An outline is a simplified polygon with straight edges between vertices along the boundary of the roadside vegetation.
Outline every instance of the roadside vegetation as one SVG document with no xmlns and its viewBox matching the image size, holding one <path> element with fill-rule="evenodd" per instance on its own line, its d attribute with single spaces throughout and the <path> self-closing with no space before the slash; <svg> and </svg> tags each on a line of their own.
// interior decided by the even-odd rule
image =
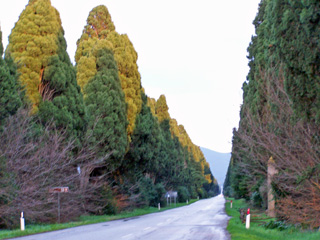
<svg viewBox="0 0 320 240">
<path fill-rule="evenodd" d="M 264 213 L 257 209 L 251 209 L 251 217 L 250 228 L 246 229 L 245 223 L 242 223 L 240 216 L 240 210 L 238 209 L 243 209 L 247 210 L 248 206 L 244 199 L 236 200 L 232 198 L 228 198 L 228 200 L 226 203 L 226 213 L 232 217 L 229 222 L 227 229 L 231 235 L 231 240 L 277 240 L 316 240 L 320 239 L 320 231 L 313 231 L 309 229 L 304 229 L 299 225 L 291 225 L 267 216 Z M 230 200 L 233 200 L 232 208 L 230 208 Z"/>
<path fill-rule="evenodd" d="M 29 225 L 26 221 L 26 228 L 24 232 L 19 229 L 11 230 L 4 230 L 0 231 L 0 239 L 5 239 L 23 236 L 47 232 L 64 229 L 85 225 L 111 221 L 116 220 L 140 216 L 152 213 L 160 212 L 188 205 L 184 202 L 180 203 L 172 204 L 168 206 L 164 207 L 159 210 L 158 208 L 154 207 L 148 207 L 137 209 L 130 211 L 126 211 L 119 214 L 111 215 L 104 215 L 100 216 L 86 215 L 80 216 L 77 221 L 70 222 L 66 223 L 57 224 L 47 224 L 39 225 L 41 224 Z M 197 199 L 192 199 L 188 202 L 191 204 L 197 201 Z"/>
<path fill-rule="evenodd" d="M 248 48 L 249 70 L 247 78 L 243 84 L 243 103 L 241 107 L 239 126 L 233 133 L 231 160 L 224 185 L 224 195 L 253 202 L 258 207 L 268 211 L 268 215 L 295 225 L 307 226 L 311 229 L 318 229 L 320 225 L 320 147 L 320 88 L 319 81 L 320 64 L 319 37 L 320 32 L 319 23 L 320 19 L 319 15 L 320 1 L 312 1 L 262 0 L 259 5 L 259 10 L 253 22 L 256 29 Z"/>
<path fill-rule="evenodd" d="M 2 34 L 0 29 L 0 203 L 0 229 L 15 229 L 19 227 L 19 214 L 23 211 L 29 224 L 50 224 L 57 220 L 57 204 L 64 210 L 60 222 L 71 222 L 83 215 L 95 216 L 117 214 L 135 209 L 154 207 L 160 202 L 165 202 L 164 194 L 169 191 L 177 191 L 181 203 L 187 199 L 212 197 L 220 193 L 219 187 L 200 148 L 193 143 L 184 127 L 170 116 L 165 96 L 161 95 L 158 100 L 148 97 L 142 85 L 137 63 L 137 54 L 132 43 L 127 35 L 118 33 L 106 6 L 96 6 L 90 12 L 78 42 L 74 66 L 66 50 L 67 46 L 60 16 L 49 0 L 29 0 L 11 32 L 6 50 L 2 44 Z M 70 189 L 59 196 L 53 189 Z"/>
</svg>

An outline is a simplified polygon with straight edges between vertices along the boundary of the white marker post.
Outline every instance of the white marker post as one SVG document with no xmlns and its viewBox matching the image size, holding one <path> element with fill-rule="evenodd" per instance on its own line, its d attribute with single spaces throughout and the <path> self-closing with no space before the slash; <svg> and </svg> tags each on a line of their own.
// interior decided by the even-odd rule
<svg viewBox="0 0 320 240">
<path fill-rule="evenodd" d="M 188 198 L 186 201 L 186 204 L 188 204 Z"/>
<path fill-rule="evenodd" d="M 246 222 L 246 228 L 249 229 L 250 227 L 250 209 L 249 207 L 247 211 Z"/>
<path fill-rule="evenodd" d="M 230 208 L 232 208 L 232 205 L 233 203 L 231 199 L 230 204 Z"/>
<path fill-rule="evenodd" d="M 161 209 L 160 204 L 159 202 L 158 204 L 158 210 L 160 210 Z"/>
<path fill-rule="evenodd" d="M 26 230 L 25 229 L 25 220 L 23 216 L 23 212 L 21 212 L 20 225 L 21 232 L 22 231 Z"/>
</svg>

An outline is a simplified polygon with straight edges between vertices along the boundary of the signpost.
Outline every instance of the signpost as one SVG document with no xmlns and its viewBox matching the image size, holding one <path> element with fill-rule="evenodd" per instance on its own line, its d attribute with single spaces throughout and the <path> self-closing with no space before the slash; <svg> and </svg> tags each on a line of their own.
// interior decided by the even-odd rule
<svg viewBox="0 0 320 240">
<path fill-rule="evenodd" d="M 171 198 L 174 198 L 174 202 L 176 205 L 176 200 L 178 196 L 178 193 L 175 191 L 168 191 L 166 194 L 167 202 L 167 206 L 169 203 L 168 201 L 170 200 L 170 206 L 171 204 Z"/>
<path fill-rule="evenodd" d="M 49 193 L 58 193 L 58 223 L 60 223 L 60 193 L 68 193 L 69 191 L 69 187 L 54 187 L 49 189 Z"/>
</svg>

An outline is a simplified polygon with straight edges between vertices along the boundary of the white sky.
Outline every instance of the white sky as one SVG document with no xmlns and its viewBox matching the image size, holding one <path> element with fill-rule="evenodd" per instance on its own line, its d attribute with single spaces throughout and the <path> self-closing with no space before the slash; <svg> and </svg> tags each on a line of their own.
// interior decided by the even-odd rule
<svg viewBox="0 0 320 240">
<path fill-rule="evenodd" d="M 107 7 L 118 32 L 127 34 L 132 42 L 138 54 L 138 65 L 142 83 L 147 95 L 157 99 L 161 94 L 165 94 L 169 108 L 169 114 L 185 127 L 194 144 L 220 152 L 231 152 L 232 128 L 238 127 L 240 106 L 242 102 L 242 85 L 249 70 L 246 50 L 254 32 L 252 22 L 256 14 L 260 0 L 160 0 L 55 0 L 51 0 L 52 5 L 60 12 L 70 57 L 73 62 L 76 48 L 76 42 L 80 37 L 88 15 L 92 8 L 102 4 Z M 3 43 L 5 48 L 11 31 L 29 0 L 1 0 L 0 15 L 1 29 L 3 33 Z"/>
</svg>

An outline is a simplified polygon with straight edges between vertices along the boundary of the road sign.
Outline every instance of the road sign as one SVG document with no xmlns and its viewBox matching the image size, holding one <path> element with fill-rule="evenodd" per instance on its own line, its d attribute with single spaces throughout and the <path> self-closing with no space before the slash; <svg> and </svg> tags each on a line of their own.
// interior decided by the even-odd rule
<svg viewBox="0 0 320 240">
<path fill-rule="evenodd" d="M 49 189 L 49 193 L 65 193 L 69 192 L 69 187 L 54 187 Z"/>
<path fill-rule="evenodd" d="M 174 198 L 175 205 L 176 203 L 176 198 L 178 197 L 178 193 L 175 191 L 168 191 L 165 196 L 166 196 L 167 200 L 167 206 L 169 203 L 169 199 L 170 201 L 170 206 L 171 204 L 171 199 Z"/>
<path fill-rule="evenodd" d="M 53 187 L 49 189 L 49 193 L 58 193 L 58 223 L 60 223 L 60 193 L 68 193 L 69 191 L 69 187 Z"/>
</svg>

